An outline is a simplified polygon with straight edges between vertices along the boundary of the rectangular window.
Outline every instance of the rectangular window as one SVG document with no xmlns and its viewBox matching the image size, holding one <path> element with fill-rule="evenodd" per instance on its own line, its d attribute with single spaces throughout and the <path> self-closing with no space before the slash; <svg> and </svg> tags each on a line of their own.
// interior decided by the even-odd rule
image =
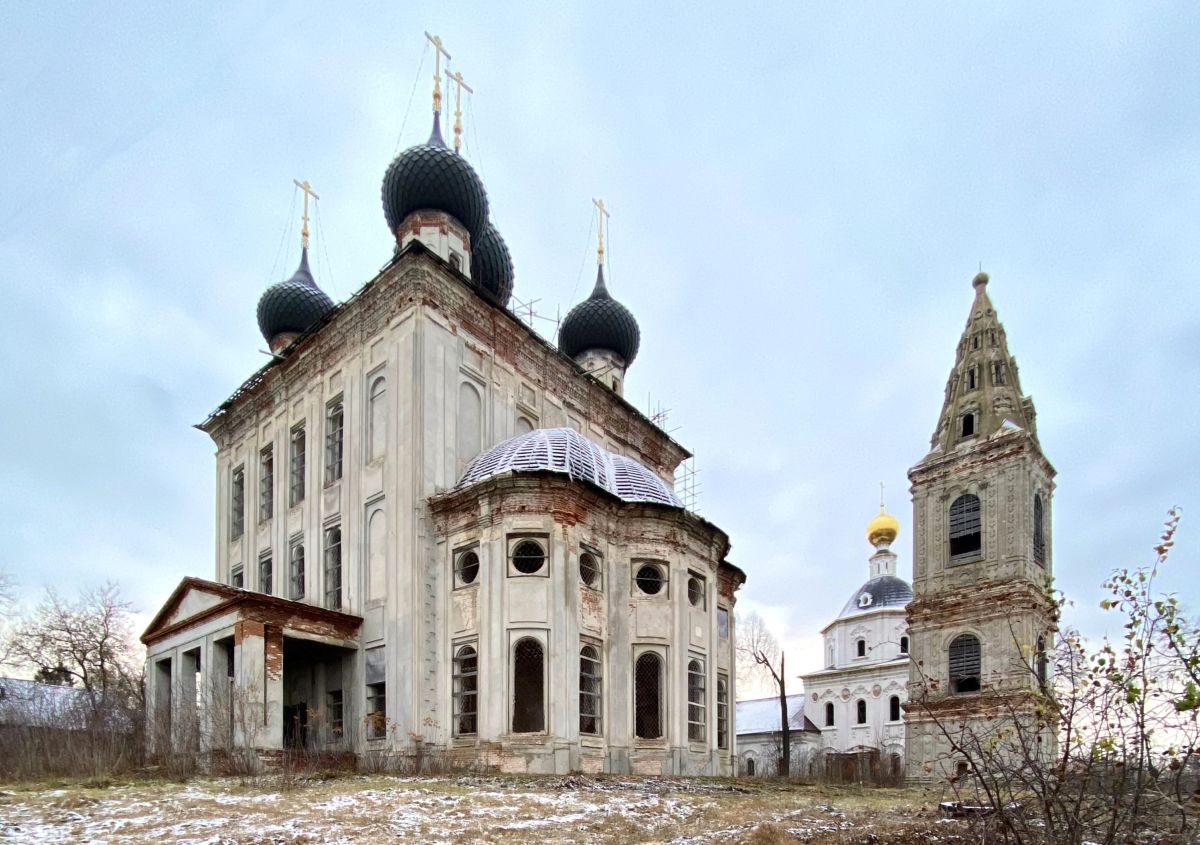
<svg viewBox="0 0 1200 845">
<path fill-rule="evenodd" d="M 706 683 L 705 668 L 703 662 L 698 659 L 690 659 L 688 666 L 688 737 L 690 742 L 706 742 Z"/>
<path fill-rule="evenodd" d="M 230 585 L 234 587 L 240 589 L 244 588 L 244 571 L 242 565 L 237 565 L 231 571 Z"/>
<path fill-rule="evenodd" d="M 290 599 L 297 601 L 303 600 L 305 596 L 305 549 L 302 541 L 293 541 L 289 551 L 289 573 Z"/>
<path fill-rule="evenodd" d="M 342 605 L 342 563 L 341 534 L 340 525 L 326 529 L 324 546 L 325 606 L 332 610 L 340 610 Z"/>
<path fill-rule="evenodd" d="M 230 506 L 230 541 L 235 540 L 241 537 L 244 532 L 245 506 L 245 473 L 244 466 L 239 466 L 232 471 Z"/>
<path fill-rule="evenodd" d="M 977 389 L 977 371 L 975 367 L 970 367 L 967 371 L 966 378 L 967 376 L 967 385 L 966 390 L 971 391 Z"/>
<path fill-rule="evenodd" d="M 259 521 L 265 521 L 271 519 L 273 515 L 273 487 L 274 483 L 273 470 L 274 466 L 273 455 L 273 446 L 268 446 L 260 452 L 259 497 Z"/>
<path fill-rule="evenodd" d="M 327 721 L 332 738 L 340 738 L 344 731 L 344 707 L 342 689 L 329 691 L 327 695 Z"/>
<path fill-rule="evenodd" d="M 381 682 L 367 684 L 366 691 L 366 730 L 368 739 L 380 739 L 385 737 L 387 732 L 386 715 L 386 684 Z"/>
<path fill-rule="evenodd" d="M 294 506 L 303 501 L 305 497 L 306 448 L 306 434 L 303 422 L 302 423 L 291 430 L 290 438 L 289 505 Z"/>
<path fill-rule="evenodd" d="M 717 625 L 719 638 L 723 640 L 728 640 L 730 632 L 729 619 L 729 612 L 727 608 L 722 607 L 718 607 L 717 614 Z"/>
<path fill-rule="evenodd" d="M 343 454 L 344 409 L 340 398 L 328 407 L 326 415 L 325 460 L 325 484 L 331 484 L 342 478 Z"/>
<path fill-rule="evenodd" d="M 600 649 L 596 646 L 588 644 L 583 646 L 580 651 L 580 688 L 579 692 L 580 710 L 580 733 L 598 735 L 602 733 L 602 667 L 600 659 Z"/>
<path fill-rule="evenodd" d="M 273 593 L 273 562 L 271 552 L 269 551 L 260 556 L 258 563 L 258 577 L 259 591 L 268 595 Z"/>
</svg>

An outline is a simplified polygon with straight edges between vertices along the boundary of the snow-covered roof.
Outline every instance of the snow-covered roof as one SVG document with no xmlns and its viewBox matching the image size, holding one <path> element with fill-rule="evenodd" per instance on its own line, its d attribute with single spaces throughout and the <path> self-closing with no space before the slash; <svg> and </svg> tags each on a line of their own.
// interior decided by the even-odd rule
<svg viewBox="0 0 1200 845">
<path fill-rule="evenodd" d="M 749 734 L 778 732 L 781 726 L 779 698 L 775 696 L 766 698 L 737 701 L 735 707 L 735 726 L 737 736 Z M 794 694 L 786 696 L 789 715 L 790 727 L 794 729 L 804 729 L 805 725 L 804 707 L 805 701 L 805 694 Z"/>
<path fill-rule="evenodd" d="M 457 485 L 461 488 L 504 473 L 544 471 L 558 472 L 591 483 L 627 502 L 649 502 L 681 507 L 681 502 L 659 476 L 636 460 L 610 452 L 570 428 L 549 428 L 534 430 L 506 440 L 478 456 L 467 469 Z"/>
</svg>

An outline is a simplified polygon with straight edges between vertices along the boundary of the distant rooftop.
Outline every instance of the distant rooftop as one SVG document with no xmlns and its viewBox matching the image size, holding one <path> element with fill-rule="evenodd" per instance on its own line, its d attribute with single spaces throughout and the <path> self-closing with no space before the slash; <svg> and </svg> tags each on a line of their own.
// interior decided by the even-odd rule
<svg viewBox="0 0 1200 845">
<path fill-rule="evenodd" d="M 779 700 L 777 696 L 765 698 L 737 701 L 735 706 L 736 728 L 736 735 L 778 732 L 781 725 Z M 790 728 L 797 730 L 805 729 L 805 718 L 804 714 L 805 694 L 793 694 L 786 697 L 789 714 Z"/>
</svg>

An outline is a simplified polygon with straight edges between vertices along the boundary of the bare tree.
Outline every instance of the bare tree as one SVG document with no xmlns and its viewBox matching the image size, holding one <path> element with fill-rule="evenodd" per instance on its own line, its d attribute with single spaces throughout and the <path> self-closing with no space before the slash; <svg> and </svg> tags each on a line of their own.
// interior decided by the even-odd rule
<svg viewBox="0 0 1200 845">
<path fill-rule="evenodd" d="M 10 629 L 12 622 L 16 617 L 17 608 L 15 582 L 10 573 L 0 570 L 0 666 L 4 666 L 10 662 L 9 650 L 10 646 Z"/>
<path fill-rule="evenodd" d="M 781 777 L 790 776 L 791 752 L 791 732 L 787 701 L 785 665 L 785 655 L 774 635 L 770 632 L 761 616 L 756 613 L 749 613 L 740 621 L 737 634 L 737 653 L 739 666 L 743 675 L 765 677 L 771 681 L 778 696 L 780 709 L 780 734 L 782 745 L 778 770 Z"/>
</svg>

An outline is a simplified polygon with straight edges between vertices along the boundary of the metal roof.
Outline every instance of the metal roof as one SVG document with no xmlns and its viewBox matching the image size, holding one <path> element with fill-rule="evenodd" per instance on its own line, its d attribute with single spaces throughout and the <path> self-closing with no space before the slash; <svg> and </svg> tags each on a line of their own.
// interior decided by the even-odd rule
<svg viewBox="0 0 1200 845">
<path fill-rule="evenodd" d="M 735 717 L 736 735 L 778 732 L 781 726 L 779 700 L 777 696 L 758 699 L 737 701 L 735 707 Z M 805 718 L 804 714 L 805 694 L 794 694 L 786 696 L 791 729 L 802 730 L 805 726 Z"/>
<path fill-rule="evenodd" d="M 883 608 L 902 608 L 913 600 L 912 587 L 905 580 L 893 575 L 882 575 L 869 580 L 855 591 L 847 601 L 840 614 L 840 618 Z"/>
<path fill-rule="evenodd" d="M 457 486 L 461 488 L 504 473 L 544 471 L 563 473 L 601 488 L 626 502 L 650 502 L 682 508 L 682 503 L 660 477 L 636 460 L 610 452 L 570 428 L 546 428 L 528 432 L 505 441 L 478 456 L 467 469 Z"/>
</svg>

